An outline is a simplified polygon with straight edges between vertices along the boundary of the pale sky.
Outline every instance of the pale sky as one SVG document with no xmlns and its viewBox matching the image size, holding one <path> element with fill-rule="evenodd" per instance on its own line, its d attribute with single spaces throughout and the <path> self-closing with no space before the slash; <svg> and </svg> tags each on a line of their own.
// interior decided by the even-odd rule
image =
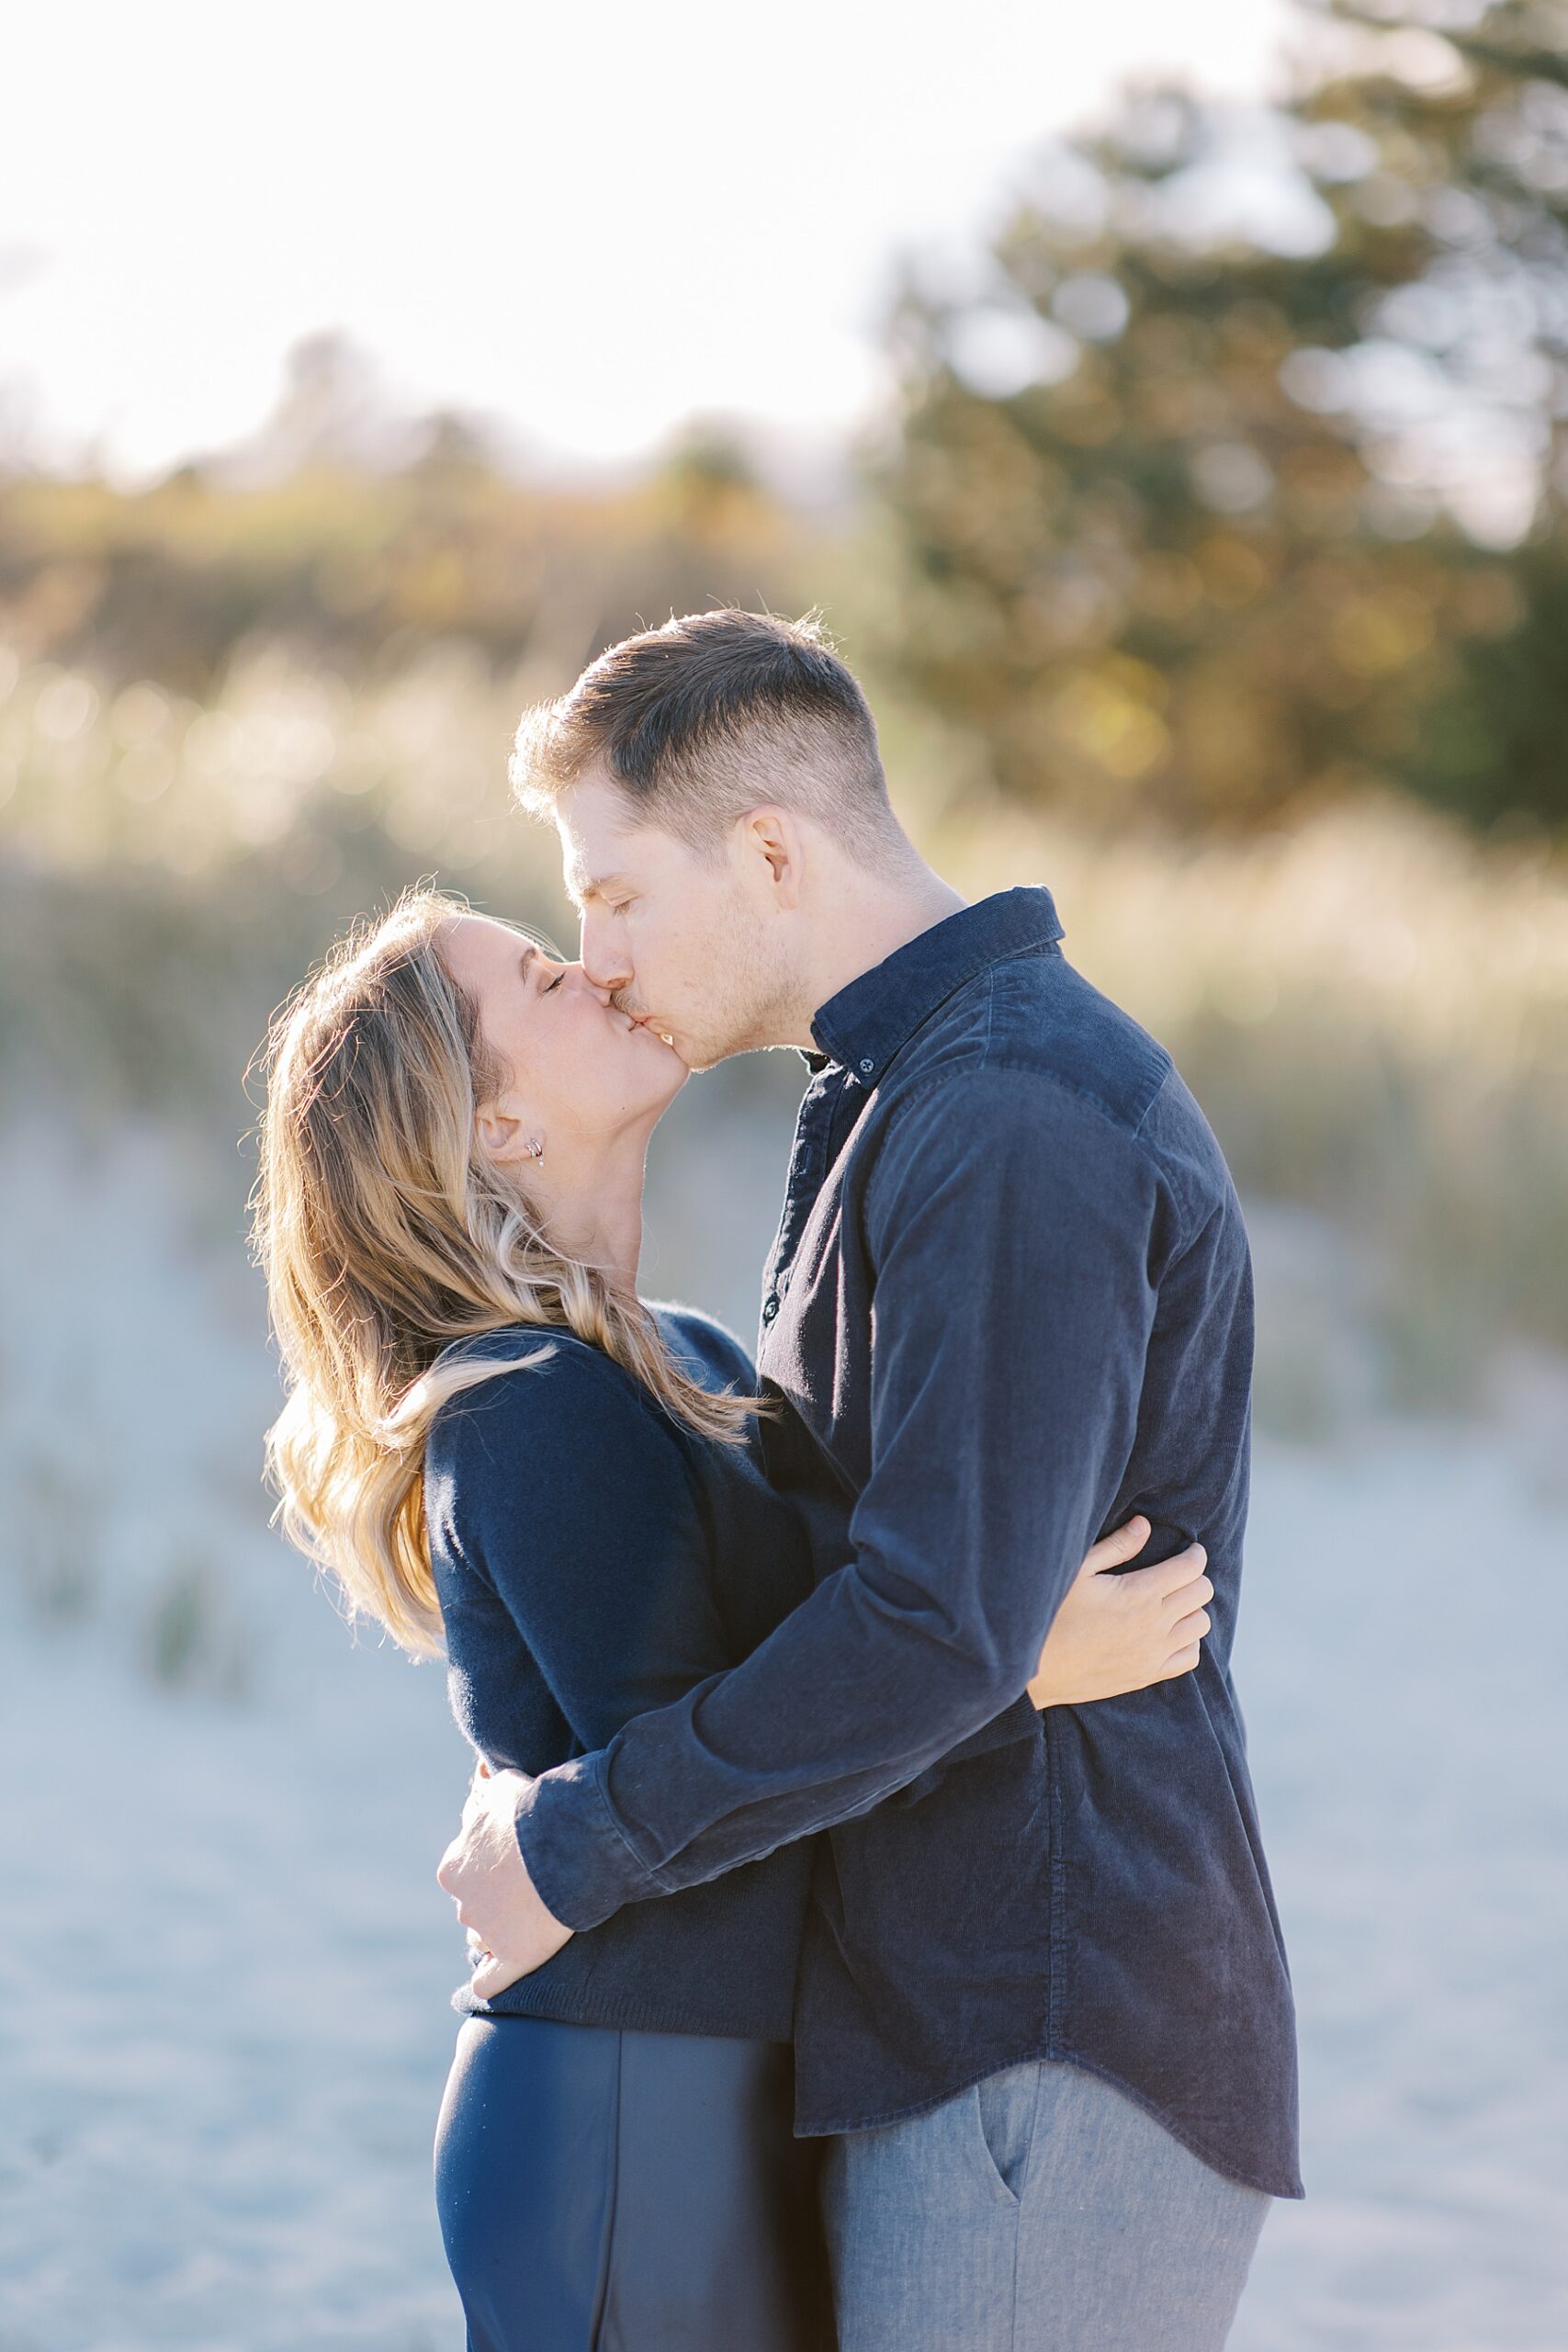
<svg viewBox="0 0 1568 2352">
<path fill-rule="evenodd" d="M 145 474 L 249 433 L 273 403 L 286 349 L 304 334 L 340 327 L 370 351 L 400 399 L 494 413 L 542 457 L 592 463 L 635 457 L 693 413 L 741 413 L 808 447 L 864 416 L 880 393 L 876 322 L 897 252 L 964 234 L 993 209 L 1036 140 L 1098 109 L 1120 74 L 1175 65 L 1213 92 L 1261 95 L 1293 15 L 1285 0 L 1105 0 L 1069 7 L 1015 0 L 796 0 L 789 9 L 711 0 L 665 9 L 617 0 L 501 6 L 464 0 L 413 10 L 394 0 L 281 0 L 246 11 L 186 0 L 22 0 L 6 30 L 6 120 L 0 153 L 0 388 L 57 453 L 96 439 L 119 470 Z"/>
</svg>

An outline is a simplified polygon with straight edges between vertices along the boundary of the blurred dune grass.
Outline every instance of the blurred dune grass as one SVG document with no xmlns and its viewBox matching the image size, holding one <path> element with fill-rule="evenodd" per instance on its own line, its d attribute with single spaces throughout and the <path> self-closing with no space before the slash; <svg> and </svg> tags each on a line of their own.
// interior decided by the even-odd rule
<svg viewBox="0 0 1568 2352">
<path fill-rule="evenodd" d="M 1098 840 L 993 820 L 942 861 L 973 890 L 995 876 L 1035 870 L 1051 882 L 1066 928 L 1066 953 L 1169 1046 L 1214 1126 L 1244 1193 L 1311 1207 L 1333 1220 L 1361 1253 L 1389 1401 L 1463 1406 L 1478 1400 L 1492 1348 L 1510 1334 L 1562 1345 L 1568 1332 L 1568 878 L 1541 847 L 1483 850 L 1448 822 L 1393 796 L 1351 801 L 1245 842 L 1185 846 Z"/>
<path fill-rule="evenodd" d="M 213 1170 L 217 1217 L 245 1175 L 245 1068 L 272 1009 L 348 920 L 423 875 L 570 937 L 552 840 L 509 811 L 503 763 L 519 706 L 561 688 L 607 643 L 669 613 L 728 603 L 793 614 L 818 605 L 872 695 L 898 804 L 915 834 L 971 896 L 1026 879 L 1053 887 L 1075 963 L 1168 1045 L 1211 1117 L 1249 1204 L 1292 1204 L 1337 1238 L 1335 1317 L 1375 1339 L 1380 1399 L 1468 1407 L 1513 1340 L 1568 1346 L 1568 805 L 1562 632 L 1568 610 L 1568 38 L 1560 13 L 1502 0 L 1455 11 L 1429 0 L 1325 0 L 1265 119 L 1157 78 L 1113 95 L 1098 122 L 1043 145 L 974 249 L 914 255 L 884 324 L 893 394 L 829 489 L 781 491 L 746 426 L 701 419 L 636 475 L 570 487 L 530 476 L 493 432 L 461 416 L 399 414 L 363 353 L 330 333 L 295 347 L 276 409 L 253 439 L 140 491 L 49 476 L 0 449 L 0 1067 L 9 1104 L 69 1105 L 76 1122 L 178 1121 Z M 675 1158 L 705 1153 L 758 1184 L 784 1095 L 764 1064 L 694 1089 L 671 1126 Z"/>
<path fill-rule="evenodd" d="M 870 663 L 897 794 L 931 854 L 970 896 L 1027 879 L 1055 891 L 1074 962 L 1169 1046 L 1213 1123 L 1244 1193 L 1317 1210 L 1366 1252 L 1368 1301 L 1397 1400 L 1472 1402 L 1493 1346 L 1513 1334 L 1568 1345 L 1568 878 L 1562 855 L 1540 842 L 1485 846 L 1446 818 L 1393 795 L 1365 794 L 1241 840 L 1099 834 L 953 784 L 963 754 L 918 712 L 887 698 Z M 0 653 L 0 771 L 11 779 L 0 819 L 0 1063 L 11 1108 L 47 1102 L 90 1125 L 148 1114 L 193 1128 L 223 1196 L 245 1172 L 243 1068 L 272 1008 L 348 918 L 423 872 L 569 937 L 551 835 L 517 819 L 507 804 L 503 758 L 523 693 L 546 690 L 538 670 L 500 671 L 471 646 L 447 643 L 358 682 L 278 644 L 242 650 L 209 699 Z"/>
</svg>

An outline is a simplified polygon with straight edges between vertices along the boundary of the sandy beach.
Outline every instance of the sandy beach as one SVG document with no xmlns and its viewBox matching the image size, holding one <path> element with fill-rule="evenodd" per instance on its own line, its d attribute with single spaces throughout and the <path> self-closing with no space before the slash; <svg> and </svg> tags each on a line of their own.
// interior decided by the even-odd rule
<svg viewBox="0 0 1568 2352">
<path fill-rule="evenodd" d="M 0 2347 L 13 2352 L 457 2352 L 462 2331 L 431 2207 L 429 2142 L 451 2045 L 461 1939 L 432 1873 L 468 1776 L 438 1671 L 349 1636 L 322 1592 L 261 1523 L 254 1442 L 273 1395 L 248 1288 L 188 1241 L 153 1147 L 116 1164 L 115 1204 L 92 1245 L 115 1270 L 101 1323 L 66 1333 L 47 1314 L 50 1252 L 75 1233 L 92 1170 L 30 1160 L 30 1247 L 15 1221 L 5 1245 L 6 1461 L 17 1509 L 0 1656 L 0 1865 L 8 1926 L 0 1958 Z M 1259 1434 L 1237 1676 L 1302 2014 L 1308 2202 L 1273 2212 L 1233 2342 L 1235 2352 L 1552 2352 L 1568 2339 L 1568 2232 L 1563 2231 L 1562 1785 L 1556 1743 L 1564 1626 L 1563 1367 L 1521 1357 L 1477 1422 L 1354 1415 L 1313 1444 Z"/>
</svg>

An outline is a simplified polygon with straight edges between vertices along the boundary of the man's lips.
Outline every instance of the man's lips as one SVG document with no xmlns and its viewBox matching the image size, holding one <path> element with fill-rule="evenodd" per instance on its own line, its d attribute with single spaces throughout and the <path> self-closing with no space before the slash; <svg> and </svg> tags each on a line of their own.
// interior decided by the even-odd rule
<svg viewBox="0 0 1568 2352">
<path fill-rule="evenodd" d="M 647 1029 L 667 1046 L 672 1046 L 672 1035 L 660 1025 L 656 1016 L 646 1012 L 634 1012 L 628 1008 L 622 1008 L 636 1027 Z"/>
</svg>

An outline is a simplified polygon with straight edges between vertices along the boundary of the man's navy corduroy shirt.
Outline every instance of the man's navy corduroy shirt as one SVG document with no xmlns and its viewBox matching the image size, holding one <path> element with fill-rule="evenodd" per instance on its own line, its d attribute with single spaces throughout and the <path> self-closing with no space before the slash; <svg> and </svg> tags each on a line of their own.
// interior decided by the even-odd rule
<svg viewBox="0 0 1568 2352">
<path fill-rule="evenodd" d="M 837 2133 L 922 2111 L 990 2072 L 1034 2056 L 1075 2062 L 1120 2086 L 1216 2169 L 1280 2196 L 1298 2196 L 1294 2036 L 1289 1974 L 1258 1832 L 1230 1667 L 1248 1493 L 1253 1292 L 1245 1223 L 1219 1145 L 1165 1049 L 1067 964 L 1049 891 L 1006 891 L 940 922 L 824 1005 L 764 1296 L 760 1368 L 783 1412 L 764 1433 L 771 1477 L 810 1518 L 816 1586 L 750 1657 L 531 1784 L 517 1815 L 521 1850 L 549 1909 L 580 1929 L 824 1827 L 796 1991 L 797 2130 Z M 1152 1521 L 1141 1564 L 1201 1540 L 1216 1594 L 1196 1672 L 1115 1701 L 1037 1713 L 1025 1692 L 1049 1624 L 1089 1544 L 1138 1510 Z"/>
</svg>

